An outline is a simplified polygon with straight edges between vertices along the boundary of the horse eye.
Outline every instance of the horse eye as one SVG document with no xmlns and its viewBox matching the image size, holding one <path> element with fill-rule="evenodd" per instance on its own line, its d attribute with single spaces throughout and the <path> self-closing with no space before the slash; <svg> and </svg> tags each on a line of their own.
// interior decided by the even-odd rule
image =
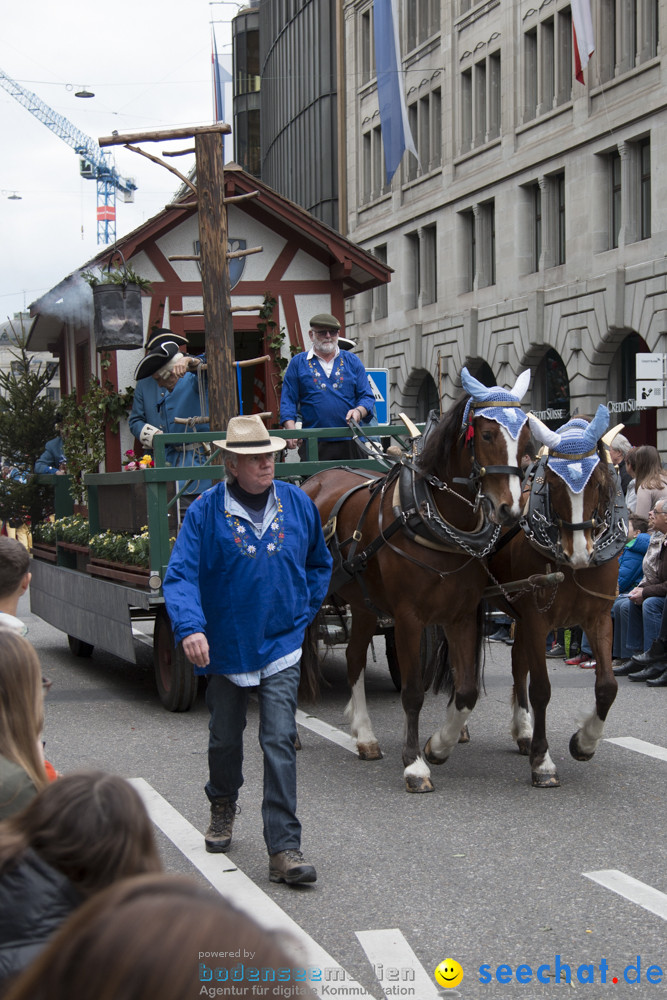
<svg viewBox="0 0 667 1000">
<path fill-rule="evenodd" d="M 490 431 L 486 431 L 482 432 L 482 438 L 484 441 L 491 442 L 493 438 L 492 432 Z"/>
</svg>

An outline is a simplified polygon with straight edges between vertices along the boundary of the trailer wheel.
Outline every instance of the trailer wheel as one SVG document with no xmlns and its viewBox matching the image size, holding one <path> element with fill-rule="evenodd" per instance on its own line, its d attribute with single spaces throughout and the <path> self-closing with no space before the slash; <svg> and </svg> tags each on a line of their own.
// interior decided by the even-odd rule
<svg viewBox="0 0 667 1000">
<path fill-rule="evenodd" d="M 92 654 L 94 650 L 94 646 L 74 636 L 68 634 L 67 638 L 70 650 L 74 656 L 85 658 L 89 658 Z"/>
<path fill-rule="evenodd" d="M 174 646 L 173 634 L 169 617 L 164 607 L 160 607 L 155 617 L 153 645 L 153 658 L 156 684 L 159 697 L 163 705 L 168 711 L 177 712 L 189 711 L 196 699 L 199 679 L 194 673 L 193 667 L 183 653 L 181 645 Z"/>
<path fill-rule="evenodd" d="M 390 674 L 393 683 L 396 690 L 400 692 L 402 687 L 400 671 L 396 648 L 394 627 L 390 627 L 385 632 L 385 645 L 387 661 Z"/>
</svg>

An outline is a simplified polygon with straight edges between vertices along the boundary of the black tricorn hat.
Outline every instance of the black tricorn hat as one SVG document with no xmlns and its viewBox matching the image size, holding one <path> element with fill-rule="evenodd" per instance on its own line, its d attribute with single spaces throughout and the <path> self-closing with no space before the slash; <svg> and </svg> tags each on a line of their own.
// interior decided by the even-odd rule
<svg viewBox="0 0 667 1000">
<path fill-rule="evenodd" d="M 148 336 L 145 346 L 146 351 L 150 351 L 164 343 L 171 341 L 181 346 L 183 345 L 187 346 L 188 342 L 187 337 L 175 333 L 167 328 L 158 328 L 151 331 Z"/>
<path fill-rule="evenodd" d="M 179 345 L 173 341 L 169 341 L 160 344 L 145 355 L 138 365 L 135 372 L 135 380 L 137 381 L 154 375 L 179 353 Z"/>
</svg>

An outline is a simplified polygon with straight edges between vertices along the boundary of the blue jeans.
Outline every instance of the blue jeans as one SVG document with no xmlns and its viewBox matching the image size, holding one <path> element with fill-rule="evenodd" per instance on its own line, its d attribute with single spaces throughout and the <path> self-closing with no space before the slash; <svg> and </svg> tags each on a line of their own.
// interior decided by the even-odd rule
<svg viewBox="0 0 667 1000">
<path fill-rule="evenodd" d="M 628 618 L 627 647 L 634 652 L 647 650 L 659 635 L 665 598 L 661 597 L 648 597 L 639 606 L 629 601 Z"/>
<path fill-rule="evenodd" d="M 209 675 L 205 701 L 210 712 L 209 731 L 209 780 L 204 788 L 210 801 L 224 798 L 236 801 L 243 782 L 243 740 L 249 693 L 256 693 L 259 701 L 259 740 L 264 756 L 264 780 L 262 810 L 264 839 L 270 855 L 284 850 L 300 848 L 301 825 L 296 815 L 296 751 L 294 745 L 297 733 L 295 718 L 301 664 L 297 663 L 261 681 L 258 687 L 240 688 L 222 675 Z"/>
</svg>

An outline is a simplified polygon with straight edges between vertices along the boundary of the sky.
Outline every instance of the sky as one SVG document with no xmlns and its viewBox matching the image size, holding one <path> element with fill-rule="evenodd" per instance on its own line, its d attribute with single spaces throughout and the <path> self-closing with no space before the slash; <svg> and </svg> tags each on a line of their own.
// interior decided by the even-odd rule
<svg viewBox="0 0 667 1000">
<path fill-rule="evenodd" d="M 117 132 L 162 129 L 211 123 L 214 119 L 211 76 L 211 21 L 215 22 L 218 54 L 231 54 L 229 23 L 241 3 L 199 0 L 137 0 L 129 5 L 104 5 L 81 0 L 26 0 L 4 6 L 0 39 L 0 69 L 93 139 Z M 80 178 L 78 156 L 71 148 L 0 86 L 0 321 L 14 315 L 98 253 L 96 213 L 96 181 Z M 125 204 L 120 193 L 117 200 L 117 238 L 128 233 L 160 211 L 170 200 L 180 181 L 163 168 L 121 147 L 113 147 L 116 166 L 122 176 L 136 179 L 135 204 Z M 148 152 L 159 155 L 162 149 L 184 148 L 184 142 L 143 144 Z M 168 160 L 185 174 L 194 163 L 193 155 Z M 76 98 L 74 92 L 84 87 L 97 95 L 91 99 Z M 227 87 L 226 121 L 231 122 L 231 88 Z M 232 138 L 227 138 L 226 160 L 231 158 Z"/>
</svg>

